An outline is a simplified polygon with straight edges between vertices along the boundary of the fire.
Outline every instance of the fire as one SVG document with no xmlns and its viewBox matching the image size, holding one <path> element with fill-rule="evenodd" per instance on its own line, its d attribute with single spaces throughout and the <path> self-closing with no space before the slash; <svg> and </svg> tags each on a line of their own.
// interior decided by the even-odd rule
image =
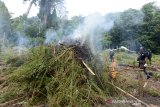
<svg viewBox="0 0 160 107">
<path fill-rule="evenodd" d="M 112 71 L 115 71 L 116 66 L 116 62 L 114 58 L 113 59 L 111 65 Z"/>
<path fill-rule="evenodd" d="M 111 65 L 111 76 L 114 80 L 116 77 L 117 72 L 115 70 L 117 64 L 116 63 L 115 59 L 113 58 Z"/>
</svg>

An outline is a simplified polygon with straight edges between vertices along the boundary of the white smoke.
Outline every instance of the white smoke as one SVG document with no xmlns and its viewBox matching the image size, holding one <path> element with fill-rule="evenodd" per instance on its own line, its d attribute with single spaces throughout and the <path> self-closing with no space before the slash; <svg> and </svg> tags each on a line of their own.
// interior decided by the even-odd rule
<svg viewBox="0 0 160 107">
<path fill-rule="evenodd" d="M 16 38 L 17 38 L 16 42 L 16 46 L 13 47 L 14 51 L 19 55 L 21 55 L 23 53 L 27 52 L 29 45 L 29 40 L 26 36 L 19 32 L 16 32 Z"/>
<path fill-rule="evenodd" d="M 48 29 L 50 30 L 47 30 L 45 37 L 46 38 L 44 42 L 44 44 L 47 44 L 56 43 L 60 40 L 59 36 L 58 36 L 56 31 L 52 29 Z"/>
<path fill-rule="evenodd" d="M 3 52 L 5 51 L 6 47 L 6 40 L 7 42 L 5 33 L 6 32 L 0 34 L 0 51 Z"/>
<path fill-rule="evenodd" d="M 23 46 L 27 47 L 29 44 L 29 40 L 26 36 L 21 34 L 21 33 L 18 32 L 17 34 L 18 40 L 17 39 L 18 46 Z"/>
<path fill-rule="evenodd" d="M 8 21 L 8 17 L 6 17 L 2 11 L 1 9 L 0 12 L 0 50 L 1 52 L 5 51 L 5 50 L 7 46 L 8 41 L 7 38 L 9 31 L 10 33 L 10 29 L 9 26 L 10 28 L 10 23 Z"/>
<path fill-rule="evenodd" d="M 62 32 L 67 30 L 63 28 L 59 28 L 62 30 L 58 30 L 58 31 L 51 28 L 52 29 L 48 29 L 45 35 L 45 39 L 44 44 L 48 44 L 61 43 L 67 45 L 75 45 L 77 44 L 84 45 L 84 43 L 88 43 L 87 44 L 90 48 L 92 52 L 92 53 L 96 55 L 97 53 L 98 52 L 102 50 L 102 45 L 101 40 L 104 32 L 106 32 L 110 30 L 113 26 L 115 18 L 109 16 L 113 16 L 114 15 L 102 16 L 101 14 L 97 13 L 93 13 L 86 17 L 85 18 L 83 22 L 74 30 L 72 34 L 66 35 L 60 35 L 62 34 L 58 32 Z"/>
<path fill-rule="evenodd" d="M 95 14 L 92 14 L 86 17 L 83 23 L 76 29 L 72 35 L 69 35 L 69 39 L 70 37 L 71 39 L 80 41 L 81 45 L 85 44 L 83 43 L 88 43 L 88 44 L 90 47 L 93 54 L 95 54 L 101 50 L 102 48 L 101 40 L 102 36 L 102 33 L 108 31 L 113 27 L 114 19 L 106 19 L 105 17 L 98 13 L 93 13 Z"/>
</svg>

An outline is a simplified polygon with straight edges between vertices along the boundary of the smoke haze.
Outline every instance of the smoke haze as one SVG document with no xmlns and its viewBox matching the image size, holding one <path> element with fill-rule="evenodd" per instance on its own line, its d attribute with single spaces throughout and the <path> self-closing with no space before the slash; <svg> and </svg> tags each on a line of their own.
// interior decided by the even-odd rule
<svg viewBox="0 0 160 107">
<path fill-rule="evenodd" d="M 88 43 L 88 44 L 91 49 L 92 53 L 96 55 L 97 53 L 98 52 L 102 50 L 102 45 L 101 41 L 102 33 L 108 31 L 113 27 L 114 21 L 116 19 L 112 18 L 112 19 L 109 17 L 102 16 L 102 15 L 98 13 L 95 13 L 90 15 L 86 17 L 85 16 L 84 22 L 78 26 L 78 27 L 72 34 L 68 36 L 63 38 L 63 42 L 64 41 L 68 42 L 67 41 L 69 37 L 72 41 L 79 41 L 81 45 L 84 45 L 84 43 Z M 67 37 L 67 40 L 66 39 Z"/>
<path fill-rule="evenodd" d="M 44 44 L 47 44 L 58 43 L 58 42 L 60 39 L 58 36 L 56 31 L 52 29 L 48 29 L 50 30 L 47 30 L 45 37 L 46 38 L 44 42 Z"/>
</svg>

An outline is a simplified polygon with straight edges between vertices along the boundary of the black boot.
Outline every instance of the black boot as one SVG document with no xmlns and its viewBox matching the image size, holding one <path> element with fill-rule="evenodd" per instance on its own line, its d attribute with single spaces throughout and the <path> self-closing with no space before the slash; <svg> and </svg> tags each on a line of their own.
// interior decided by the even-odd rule
<svg viewBox="0 0 160 107">
<path fill-rule="evenodd" d="M 150 77 L 149 74 L 148 76 L 147 74 L 147 81 Z"/>
</svg>

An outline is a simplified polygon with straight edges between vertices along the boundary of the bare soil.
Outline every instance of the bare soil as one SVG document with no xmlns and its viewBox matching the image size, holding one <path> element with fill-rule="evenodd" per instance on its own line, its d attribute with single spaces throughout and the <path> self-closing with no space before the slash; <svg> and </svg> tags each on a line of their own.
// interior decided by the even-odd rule
<svg viewBox="0 0 160 107">
<path fill-rule="evenodd" d="M 146 77 L 142 70 L 141 70 L 137 67 L 135 67 L 127 65 L 122 65 L 124 66 L 118 66 L 118 69 L 119 75 L 123 75 L 121 76 L 126 77 L 127 81 L 138 81 L 138 79 L 139 71 L 143 76 L 143 80 L 145 82 L 143 83 L 148 82 L 146 87 L 144 87 L 148 89 L 146 90 L 151 89 L 155 90 L 158 93 L 160 93 L 160 81 L 156 81 L 152 76 L 150 79 L 146 80 Z M 148 94 L 149 93 L 144 92 L 143 96 L 141 97 L 138 96 L 138 94 L 137 90 L 135 94 L 133 91 L 132 95 L 133 95 L 139 99 L 150 105 L 150 107 L 160 107 L 160 96 L 156 96 Z M 151 72 L 153 73 L 160 72 L 159 70 L 160 68 L 157 66 L 150 66 L 147 68 L 147 72 Z M 136 88 L 138 89 L 138 84 Z"/>
</svg>

